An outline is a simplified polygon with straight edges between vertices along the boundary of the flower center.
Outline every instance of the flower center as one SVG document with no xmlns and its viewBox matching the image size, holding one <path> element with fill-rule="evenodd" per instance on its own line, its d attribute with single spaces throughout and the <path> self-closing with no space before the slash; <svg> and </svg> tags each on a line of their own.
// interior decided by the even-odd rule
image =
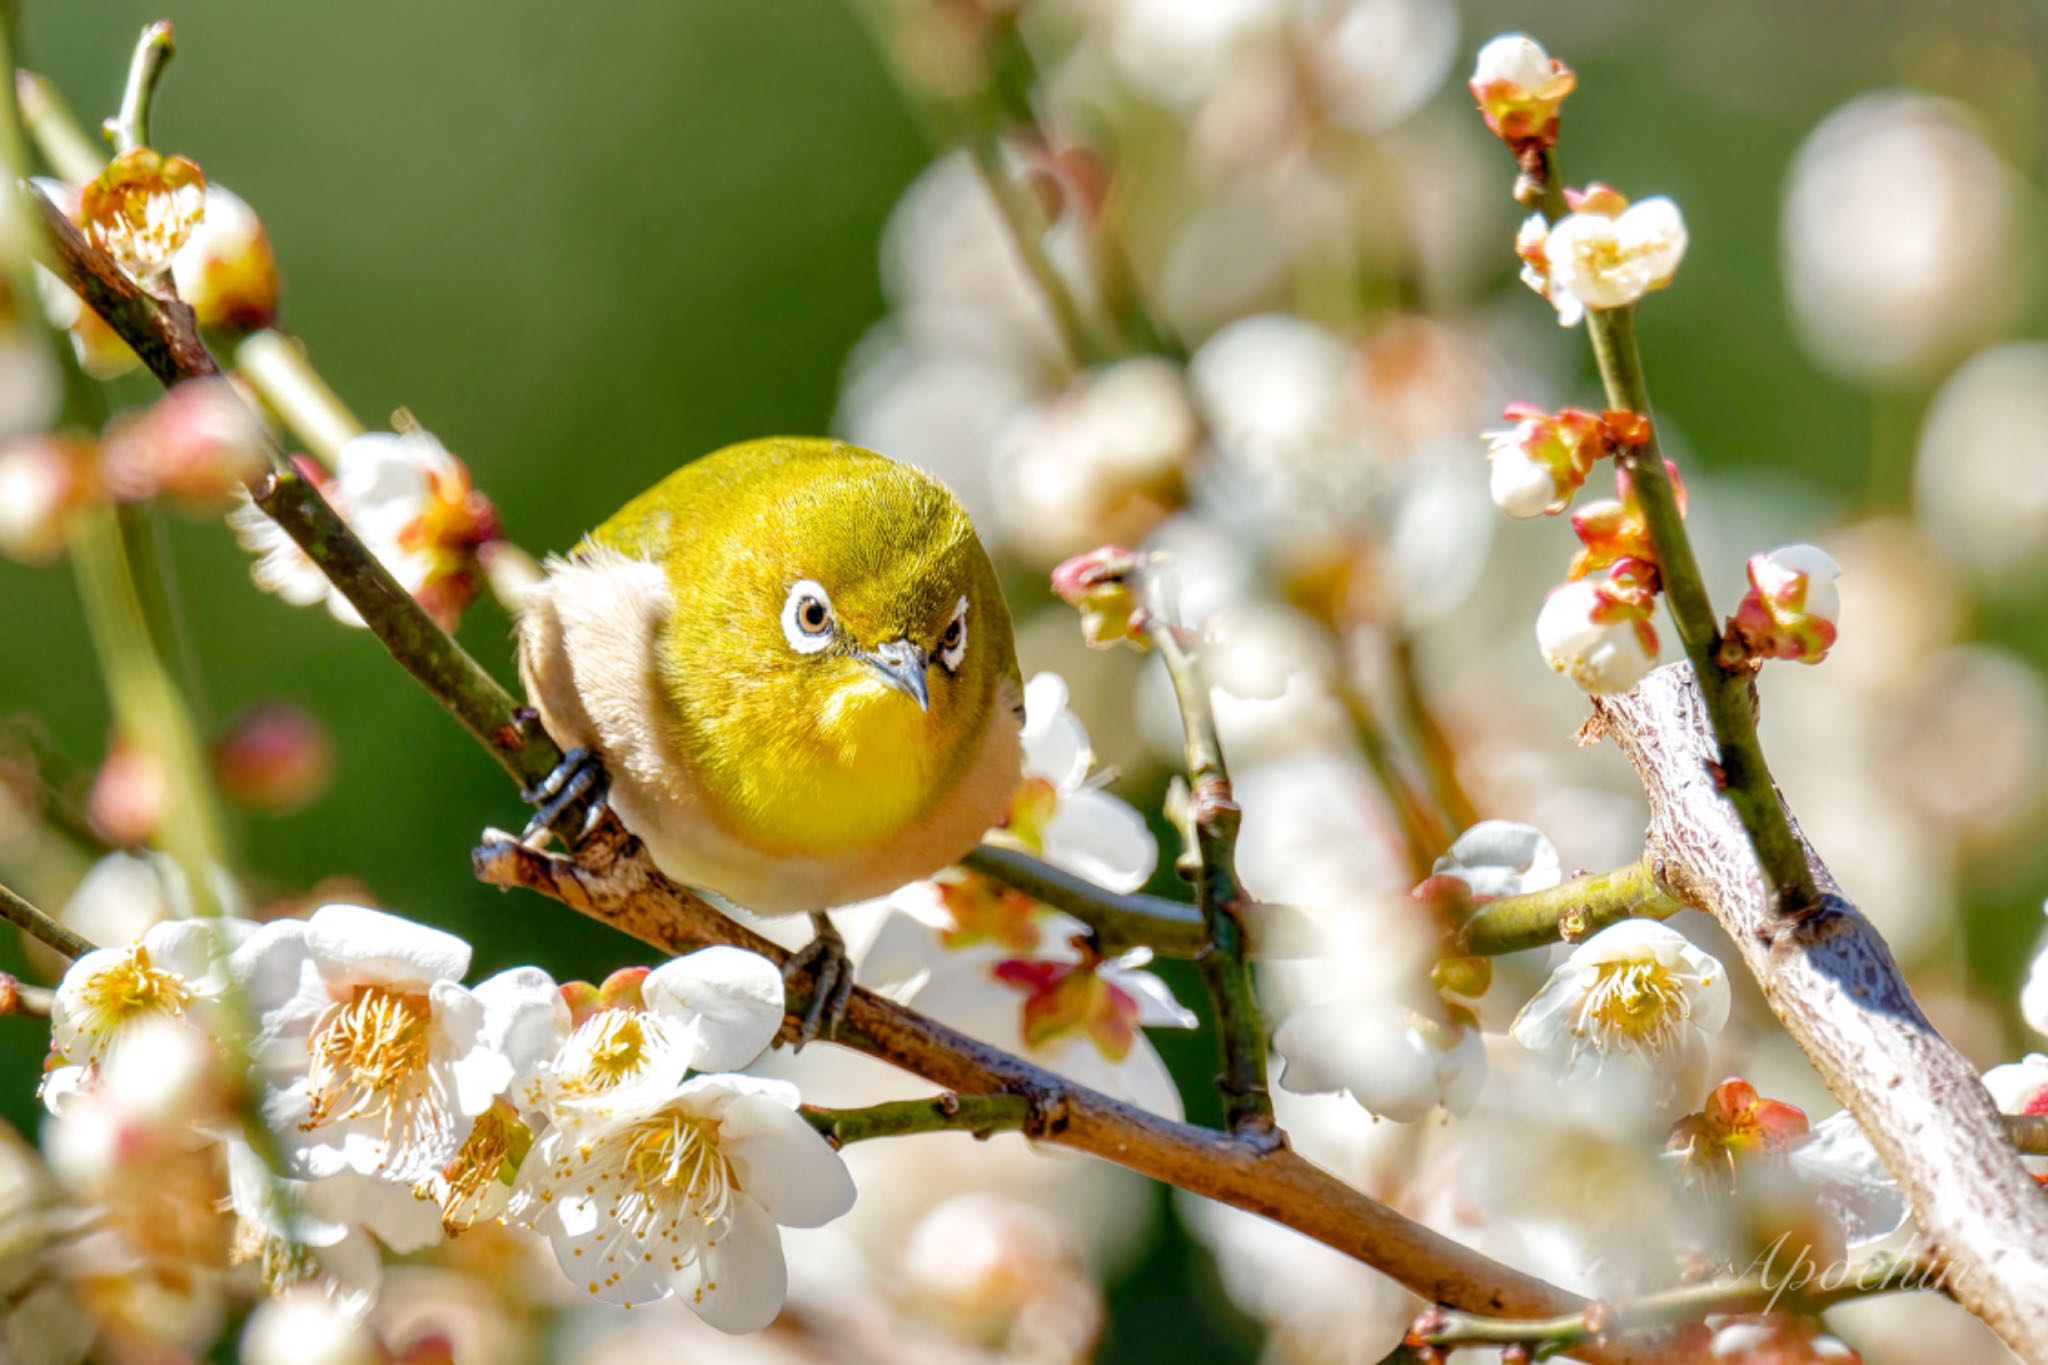
<svg viewBox="0 0 2048 1365">
<path fill-rule="evenodd" d="M 611 1009 L 602 1012 L 584 1025 L 582 1032 L 589 1035 L 582 1047 L 573 1049 L 571 1055 L 581 1052 L 580 1062 L 563 1081 L 563 1088 L 573 1093 L 594 1094 L 611 1090 L 637 1075 L 645 1066 L 649 1049 L 648 1026 L 639 1010 Z"/>
<path fill-rule="evenodd" d="M 301 1129 L 308 1130 L 333 1122 L 383 1114 L 387 1140 L 401 1108 L 413 1097 L 429 1059 L 429 1007 L 424 997 L 403 995 L 375 986 L 358 987 L 350 999 L 332 1004 L 317 1018 L 311 1034 L 310 1113 Z"/>
<path fill-rule="evenodd" d="M 671 1111 L 630 1126 L 611 1141 L 618 1145 L 612 1165 L 623 1177 L 609 1216 L 642 1240 L 661 1225 L 685 1215 L 718 1235 L 732 1215 L 738 1188 L 732 1164 L 719 1146 L 717 1122 Z"/>
<path fill-rule="evenodd" d="M 1598 975 L 1581 1008 L 1578 1032 L 1585 1033 L 1590 1027 L 1603 1050 L 1617 1043 L 1634 1050 L 1654 1054 L 1674 1049 L 1692 1010 L 1685 987 L 1666 966 L 1654 960 L 1630 960 L 1599 964 Z"/>
<path fill-rule="evenodd" d="M 414 1187 L 414 1197 L 435 1201 L 441 1206 L 443 1230 L 451 1237 L 473 1225 L 479 1213 L 483 1195 L 495 1184 L 510 1181 L 506 1168 L 514 1154 L 514 1123 L 501 1107 L 496 1106 L 478 1116 L 464 1145 L 441 1171 L 441 1185 L 437 1192 L 432 1182 L 422 1182 Z M 530 1141 L 522 1128 L 519 1133 L 523 1140 Z"/>
<path fill-rule="evenodd" d="M 85 985 L 82 995 L 91 1033 L 103 1038 L 141 1015 L 152 1014 L 180 1015 L 192 997 L 190 989 L 178 975 L 152 966 L 149 953 L 141 943 L 135 943 L 118 962 L 94 974 Z"/>
</svg>

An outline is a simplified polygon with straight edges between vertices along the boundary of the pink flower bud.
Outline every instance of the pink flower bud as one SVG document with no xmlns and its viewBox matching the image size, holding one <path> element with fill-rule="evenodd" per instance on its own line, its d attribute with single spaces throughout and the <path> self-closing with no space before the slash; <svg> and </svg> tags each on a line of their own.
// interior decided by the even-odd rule
<svg viewBox="0 0 2048 1365">
<path fill-rule="evenodd" d="M 1574 580 L 1629 559 L 1654 568 L 1657 561 L 1656 549 L 1629 471 L 1617 463 L 1615 474 L 1618 499 L 1590 502 L 1573 515 L 1572 527 L 1583 547 L 1570 566 L 1568 577 Z M 1675 465 L 1667 459 L 1665 465 L 1681 515 L 1687 502 L 1684 486 Z M 1603 419 L 1615 418 L 1625 437 L 1637 430 L 1631 423 L 1644 421 L 1634 414 L 1608 414 Z M 1620 440 L 1617 444 L 1639 444 L 1638 440 Z"/>
<path fill-rule="evenodd" d="M 238 805 L 271 814 L 284 814 L 306 807 L 328 787 L 334 770 L 334 747 L 326 730 L 314 716 L 288 703 L 272 701 L 257 704 L 234 718 L 214 749 L 214 764 L 217 780 L 224 795 Z"/>
<path fill-rule="evenodd" d="M 52 435 L 27 436 L 0 447 L 0 554 L 27 563 L 47 563 L 63 552 L 69 513 L 99 495 L 92 447 L 82 442 Z"/>
<path fill-rule="evenodd" d="M 109 427 L 103 446 L 102 471 L 109 492 L 131 501 L 165 496 L 212 511 L 267 468 L 266 444 L 259 420 L 227 380 L 211 379 L 181 383 L 145 411 L 124 417 Z"/>
<path fill-rule="evenodd" d="M 1011 959 L 996 963 L 989 971 L 995 981 L 1023 993 L 1022 1037 L 1031 1048 L 1046 1048 L 1077 1032 L 1087 1037 L 1108 1061 L 1120 1061 L 1128 1054 L 1137 1036 L 1139 1002 L 1098 970 L 1096 963 Z"/>
<path fill-rule="evenodd" d="M 275 257 L 261 221 L 245 201 L 220 185 L 210 184 L 205 187 L 203 217 L 185 245 L 175 253 L 170 266 L 179 297 L 192 307 L 200 325 L 252 331 L 271 325 L 278 308 L 279 282 Z"/>
<path fill-rule="evenodd" d="M 196 231 L 205 211 L 205 176 L 197 164 L 181 156 L 165 156 L 149 148 L 137 148 L 117 156 L 80 194 L 82 227 L 91 243 L 109 255 L 122 270 L 144 285 L 154 284 L 170 267 L 173 259 Z"/>
<path fill-rule="evenodd" d="M 1622 692 L 1634 686 L 1656 663 L 1659 642 L 1650 619 L 1654 600 L 1636 573 L 1643 567 L 1624 560 L 1631 572 L 1612 574 L 1608 580 L 1574 579 L 1553 590 L 1538 617 L 1535 630 L 1545 661 L 1586 691 L 1595 695 Z"/>
<path fill-rule="evenodd" d="M 1126 639 L 1139 649 L 1145 648 L 1145 615 L 1137 593 L 1138 554 L 1121 546 L 1106 546 L 1062 562 L 1050 574 L 1054 593 L 1081 612 L 1084 641 L 1092 647 L 1106 648 Z"/>
<path fill-rule="evenodd" d="M 168 779 L 158 756 L 153 752 L 124 741 L 116 743 L 95 778 L 89 800 L 89 813 L 94 827 L 108 843 L 123 846 L 142 845 L 156 831 L 165 813 L 169 794 Z"/>
<path fill-rule="evenodd" d="M 1730 620 L 1727 633 L 1750 657 L 1791 660 L 1813 665 L 1823 659 L 1836 639 L 1840 602 L 1836 581 L 1842 570 L 1826 552 L 1812 545 L 1800 544 L 1751 557 L 1746 568 L 1751 586 Z"/>
<path fill-rule="evenodd" d="M 1482 434 L 1489 444 L 1490 493 L 1497 506 L 1511 516 L 1522 518 L 1561 513 L 1585 480 L 1595 460 L 1607 451 L 1599 415 L 1581 409 L 1565 408 L 1553 415 L 1531 405 L 1517 403 L 1509 406 L 1504 414 L 1517 425 L 1512 428 Z"/>
<path fill-rule="evenodd" d="M 1469 85 L 1490 131 L 1516 149 L 1552 147 L 1557 139 L 1560 103 L 1575 87 L 1576 75 L 1525 34 L 1507 34 L 1494 39 L 1481 49 Z"/>
</svg>

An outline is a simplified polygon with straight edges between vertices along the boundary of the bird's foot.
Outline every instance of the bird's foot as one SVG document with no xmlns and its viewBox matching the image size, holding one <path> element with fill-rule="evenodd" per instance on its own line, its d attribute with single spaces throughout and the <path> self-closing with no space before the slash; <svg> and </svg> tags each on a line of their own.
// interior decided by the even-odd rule
<svg viewBox="0 0 2048 1365">
<path fill-rule="evenodd" d="M 820 1037 L 832 1038 L 843 1021 L 855 984 L 853 967 L 844 941 L 825 914 L 813 911 L 814 939 L 791 956 L 783 967 L 786 985 L 809 984 L 811 998 L 795 1034 L 794 1050 L 801 1051 L 806 1044 Z"/>
<path fill-rule="evenodd" d="M 576 747 L 565 754 L 561 762 L 537 785 L 521 792 L 522 799 L 538 808 L 522 833 L 521 843 L 533 844 L 552 832 L 565 848 L 573 849 L 591 834 L 605 810 L 610 780 L 600 758 L 591 750 Z"/>
</svg>

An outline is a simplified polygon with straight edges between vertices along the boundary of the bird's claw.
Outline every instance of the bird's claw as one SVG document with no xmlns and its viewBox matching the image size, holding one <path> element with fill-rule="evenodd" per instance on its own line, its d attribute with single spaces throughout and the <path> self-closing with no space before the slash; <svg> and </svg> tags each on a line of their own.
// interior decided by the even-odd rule
<svg viewBox="0 0 2048 1365">
<path fill-rule="evenodd" d="M 520 842 L 532 844 L 551 831 L 567 848 L 573 848 L 590 835 L 606 808 L 610 780 L 600 758 L 590 749 L 576 748 L 566 753 L 560 763 L 537 785 L 521 792 L 522 799 L 538 807 L 522 833 Z"/>
<path fill-rule="evenodd" d="M 843 1021 L 855 987 L 854 970 L 843 939 L 824 915 L 813 915 L 816 934 L 810 943 L 790 956 L 783 969 L 786 985 L 809 984 L 811 998 L 795 1034 L 793 1050 L 801 1051 L 806 1044 L 820 1037 L 832 1038 Z"/>
</svg>

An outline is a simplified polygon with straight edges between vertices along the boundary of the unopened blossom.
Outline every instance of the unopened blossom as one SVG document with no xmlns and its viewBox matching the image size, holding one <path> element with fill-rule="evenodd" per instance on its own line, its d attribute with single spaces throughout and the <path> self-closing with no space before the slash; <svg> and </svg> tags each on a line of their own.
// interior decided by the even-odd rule
<svg viewBox="0 0 2048 1365">
<path fill-rule="evenodd" d="M 290 1174 L 312 1180 L 350 1170 L 407 1185 L 433 1176 L 458 1152 L 474 1119 L 553 1048 L 566 1009 L 555 984 L 536 968 L 515 968 L 469 989 L 459 983 L 470 962 L 470 946 L 454 936 L 380 911 L 340 904 L 322 907 L 308 920 L 269 923 L 236 952 L 237 973 L 249 982 L 244 995 L 259 1014 L 259 1059 L 270 1086 L 263 1109 L 279 1135 Z"/>
<path fill-rule="evenodd" d="M 1651 919 L 1628 919 L 1606 928 L 1573 949 L 1516 1017 L 1510 1033 L 1522 1046 L 1547 1057 L 1566 1078 L 1595 1074 L 1616 1058 L 1664 1078 L 1674 1093 L 1695 1092 L 1688 1079 L 1705 1064 L 1706 1039 L 1721 1030 L 1727 1019 L 1731 995 L 1725 971 L 1716 959 L 1692 945 L 1681 933 Z"/>
<path fill-rule="evenodd" d="M 146 843 L 154 836 L 166 815 L 172 794 L 164 757 L 158 748 L 136 743 L 125 737 L 118 737 L 95 775 L 88 801 L 88 812 L 95 832 L 112 846 L 133 847 Z"/>
<path fill-rule="evenodd" d="M 254 412 L 226 379 L 182 382 L 140 413 L 125 416 L 109 426 L 102 444 L 101 469 L 108 492 L 131 501 L 165 496 L 190 506 L 212 507 L 229 498 L 268 469 L 268 440 Z"/>
<path fill-rule="evenodd" d="M 123 271 L 145 286 L 154 285 L 170 268 L 177 253 L 193 236 L 204 216 L 206 201 L 205 175 L 195 163 L 181 156 L 165 156 L 149 148 L 135 148 L 116 157 L 95 179 L 85 185 L 80 196 L 80 222 L 91 243 L 108 254 Z"/>
<path fill-rule="evenodd" d="M 1788 1103 L 1761 1097 L 1752 1084 L 1740 1078 L 1729 1078 L 1711 1090 L 1702 1109 L 1675 1122 L 1665 1148 L 1677 1159 L 1683 1172 L 1720 1184 L 1732 1182 L 1739 1160 L 1783 1156 L 1806 1139 L 1810 1129 L 1804 1112 Z"/>
<path fill-rule="evenodd" d="M 1565 509 L 1601 454 L 1607 453 L 1598 414 L 1569 407 L 1552 414 L 1529 404 L 1510 404 L 1505 413 L 1515 426 L 1481 434 L 1488 444 L 1489 486 L 1494 503 L 1510 516 L 1521 518 L 1557 514 Z"/>
<path fill-rule="evenodd" d="M 47 434 L 20 437 L 0 446 L 0 555 L 25 563 L 40 564 L 55 560 L 63 551 L 72 513 L 100 493 L 92 446 L 70 438 Z"/>
<path fill-rule="evenodd" d="M 1536 636 L 1546 662 L 1587 692 L 1598 695 L 1627 691 L 1656 665 L 1659 643 L 1651 620 L 1655 600 L 1634 560 L 1623 560 L 1603 580 L 1579 579 L 1558 586 L 1547 598 L 1536 622 Z"/>
<path fill-rule="evenodd" d="M 488 499 L 473 486 L 467 467 L 428 432 L 415 428 L 399 433 L 370 433 L 350 439 L 335 456 L 335 487 L 341 512 L 366 545 L 442 627 L 451 629 L 484 584 L 477 552 L 498 536 L 497 516 Z"/>
<path fill-rule="evenodd" d="M 1750 587 L 1731 618 L 1729 633 L 1751 657 L 1790 660 L 1814 665 L 1824 658 L 1836 639 L 1841 597 L 1835 583 L 1842 570 L 1832 557 L 1817 547 L 1801 543 L 1751 557 L 1746 566 Z"/>
<path fill-rule="evenodd" d="M 1484 820 L 1462 832 L 1433 866 L 1431 875 L 1455 877 L 1465 884 L 1474 898 L 1492 898 L 1541 891 L 1558 885 L 1562 878 L 1560 859 L 1553 844 L 1541 831 L 1528 824 L 1502 820 Z"/>
<path fill-rule="evenodd" d="M 1630 204 L 1610 189 L 1597 185 L 1577 197 L 1574 210 L 1549 228 L 1538 250 L 1533 241 L 1518 239 L 1517 250 L 1532 269 L 1540 256 L 1545 294 L 1558 309 L 1561 325 L 1576 323 L 1579 309 L 1612 309 L 1626 306 L 1670 282 L 1688 246 L 1686 228 L 1675 202 L 1660 196 Z"/>
<path fill-rule="evenodd" d="M 1140 558 L 1136 552 L 1111 544 L 1065 560 L 1052 570 L 1051 583 L 1054 593 L 1081 613 L 1083 638 L 1091 648 L 1108 648 L 1124 640 L 1140 650 L 1149 647 L 1144 632 L 1145 616 L 1139 593 Z"/>
<path fill-rule="evenodd" d="M 251 331 L 271 325 L 278 308 L 279 284 L 276 261 L 264 225 L 246 201 L 220 185 L 209 183 L 204 191 L 204 212 L 198 227 L 171 259 L 171 273 L 180 299 L 192 307 L 201 326 Z"/>
<path fill-rule="evenodd" d="M 519 1172 L 512 1207 L 553 1244 L 558 1263 L 573 1283 L 601 1301 L 634 1307 L 676 1294 L 709 1324 L 735 1334 L 765 1328 L 779 1313 L 788 1285 L 779 1227 L 818 1227 L 846 1213 L 854 1202 L 854 1185 L 842 1159 L 798 1113 L 798 1091 L 783 1081 L 711 1073 L 686 1080 L 655 1078 L 612 1091 L 600 1117 L 551 1125 L 538 1139 Z"/>
<path fill-rule="evenodd" d="M 1527 35 L 1517 33 L 1498 36 L 1481 48 L 1469 85 L 1490 131 L 1518 150 L 1527 146 L 1548 147 L 1556 143 L 1561 102 L 1575 88 L 1575 74 Z"/>
<path fill-rule="evenodd" d="M 223 795 L 242 807 L 275 815 L 302 809 L 328 788 L 335 768 L 333 738 L 316 716 L 293 704 L 275 700 L 258 703 L 233 716 L 212 751 L 214 775 Z"/>
<path fill-rule="evenodd" d="M 73 961 L 54 994 L 50 1019 L 52 1067 L 45 1076 L 43 1095 L 52 1112 L 59 1112 L 78 1091 L 94 1084 L 94 1072 L 141 1027 L 168 1021 L 210 1027 L 206 1013 L 227 987 L 229 952 L 256 930 L 255 924 L 242 920 L 193 918 L 161 921 L 126 946 L 98 948 Z"/>
<path fill-rule="evenodd" d="M 1646 566 L 1657 564 L 1657 549 L 1630 468 L 1618 462 L 1615 469 L 1616 498 L 1586 503 L 1571 518 L 1572 528 L 1582 547 L 1571 562 L 1567 577 L 1577 579 L 1627 560 Z M 1674 462 L 1666 459 L 1665 468 L 1680 515 L 1685 514 L 1688 492 Z"/>
</svg>

